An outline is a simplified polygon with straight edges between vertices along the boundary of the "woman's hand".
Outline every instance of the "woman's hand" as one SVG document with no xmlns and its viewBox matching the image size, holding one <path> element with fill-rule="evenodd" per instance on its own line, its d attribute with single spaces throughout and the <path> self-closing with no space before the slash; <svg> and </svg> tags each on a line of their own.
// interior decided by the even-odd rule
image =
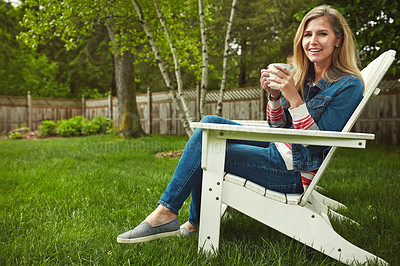
<svg viewBox="0 0 400 266">
<path fill-rule="evenodd" d="M 272 97 L 277 98 L 279 97 L 281 93 L 280 92 L 279 90 L 276 90 L 269 87 L 270 83 L 269 79 L 270 75 L 268 70 L 267 69 L 263 69 L 261 70 L 260 83 L 261 87 L 269 93 Z"/>
<path fill-rule="evenodd" d="M 266 69 L 261 69 L 261 76 L 260 80 L 262 88 L 269 92 L 274 98 L 279 97 L 280 91 L 284 97 L 289 101 L 291 108 L 295 108 L 302 104 L 303 102 L 295 86 L 293 78 L 292 78 L 288 69 L 282 66 L 278 65 L 274 65 L 274 67 Z M 279 90 L 271 89 L 271 85 L 272 85 Z M 271 73 L 277 76 L 270 76 Z M 270 83 L 273 82 L 273 84 Z"/>
</svg>

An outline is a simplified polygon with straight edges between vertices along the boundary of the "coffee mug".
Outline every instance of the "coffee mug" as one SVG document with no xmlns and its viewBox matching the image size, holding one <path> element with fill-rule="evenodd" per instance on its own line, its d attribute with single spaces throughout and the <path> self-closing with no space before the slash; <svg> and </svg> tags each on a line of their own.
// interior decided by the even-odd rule
<svg viewBox="0 0 400 266">
<path fill-rule="evenodd" d="M 292 65 L 281 63 L 273 63 L 268 65 L 268 68 L 274 68 L 274 65 L 279 65 L 284 67 L 288 69 L 290 73 L 292 67 L 290 66 Z M 271 86 L 276 82 L 271 81 L 269 88 L 270 86 L 270 88 L 275 90 L 279 90 L 278 88 Z M 270 72 L 270 77 L 275 77 L 278 75 L 271 73 Z"/>
</svg>

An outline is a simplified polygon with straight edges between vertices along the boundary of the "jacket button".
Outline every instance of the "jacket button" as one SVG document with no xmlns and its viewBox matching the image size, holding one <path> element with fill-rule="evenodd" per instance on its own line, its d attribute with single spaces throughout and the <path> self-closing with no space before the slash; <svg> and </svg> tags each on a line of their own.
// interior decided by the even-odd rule
<svg viewBox="0 0 400 266">
<path fill-rule="evenodd" d="M 303 168 L 301 167 L 303 166 L 299 165 L 296 167 L 300 170 Z"/>
</svg>

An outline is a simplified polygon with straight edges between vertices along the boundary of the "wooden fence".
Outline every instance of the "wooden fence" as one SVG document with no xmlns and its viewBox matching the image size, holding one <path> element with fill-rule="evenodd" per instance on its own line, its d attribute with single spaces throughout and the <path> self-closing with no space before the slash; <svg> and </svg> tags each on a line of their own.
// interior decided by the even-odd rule
<svg viewBox="0 0 400 266">
<path fill-rule="evenodd" d="M 186 135 L 185 131 L 168 93 L 164 92 L 161 93 L 155 93 L 137 96 L 137 102 L 141 123 L 146 132 L 174 135 Z M 232 119 L 241 119 L 260 120 L 265 119 L 265 112 L 261 112 L 265 107 L 265 98 L 259 88 L 234 89 L 226 91 L 223 104 L 222 115 L 227 118 Z M 199 121 L 200 117 L 197 99 L 198 90 L 194 89 L 185 91 L 185 94 L 193 121 Z M 206 96 L 206 114 L 215 114 L 219 91 L 209 91 Z M 149 106 L 149 97 L 151 97 L 151 105 Z M 150 106 L 153 112 L 148 112 Z"/>
<path fill-rule="evenodd" d="M 31 97 L 29 93 L 27 97 L 4 96 L 0 96 L 0 133 L 4 134 L 18 127 L 22 124 L 29 126 L 33 130 L 37 130 L 43 120 L 53 120 L 57 121 L 63 119 L 67 119 L 82 114 L 82 104 L 80 101 L 63 99 L 57 99 L 39 98 Z"/>
<path fill-rule="evenodd" d="M 33 130 L 37 130 L 43 120 L 54 120 L 67 119 L 78 115 L 82 115 L 89 119 L 99 116 L 107 117 L 117 121 L 117 114 L 118 102 L 116 97 L 110 97 L 101 99 L 79 100 L 51 99 L 31 97 L 28 93 L 28 97 L 0 96 L 0 133 L 4 134 L 18 127 L 23 123 L 27 125 Z M 379 86 L 382 90 L 381 94 L 374 100 L 370 101 L 353 129 L 359 132 L 368 132 L 376 134 L 376 142 L 400 145 L 400 117 L 400 83 L 396 78 L 389 80 L 383 80 Z M 184 129 L 167 91 L 137 95 L 137 104 L 142 127 L 146 133 L 158 133 L 172 135 L 186 135 Z M 234 119 L 265 120 L 265 97 L 259 88 L 233 89 L 226 91 L 222 114 L 225 118 Z M 184 91 L 194 122 L 199 120 L 197 96 L 199 91 L 195 89 Z M 209 91 L 206 97 L 206 114 L 215 114 L 219 91 Z"/>
<path fill-rule="evenodd" d="M 383 91 L 377 98 L 369 102 L 354 127 L 354 131 L 360 132 L 373 133 L 375 134 L 376 143 L 384 143 L 396 145 L 400 145 L 400 91 Z"/>
</svg>

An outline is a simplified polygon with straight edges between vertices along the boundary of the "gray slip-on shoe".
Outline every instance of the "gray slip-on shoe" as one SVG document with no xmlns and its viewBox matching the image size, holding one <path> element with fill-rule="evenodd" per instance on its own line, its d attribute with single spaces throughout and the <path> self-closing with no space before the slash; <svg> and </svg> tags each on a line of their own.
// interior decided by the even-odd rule
<svg viewBox="0 0 400 266">
<path fill-rule="evenodd" d="M 159 225 L 155 226 L 151 226 L 147 221 L 144 221 L 132 230 L 126 232 L 122 234 L 117 237 L 117 242 L 120 243 L 130 244 L 133 243 L 140 243 L 156 239 L 161 238 L 172 236 L 179 234 L 180 230 L 180 224 L 178 218 L 176 218 L 169 222 Z"/>
<path fill-rule="evenodd" d="M 178 236 L 181 238 L 184 238 L 189 237 L 198 233 L 199 230 L 197 229 L 193 229 L 195 230 L 189 231 L 183 224 L 180 228 L 180 232 Z"/>
</svg>

